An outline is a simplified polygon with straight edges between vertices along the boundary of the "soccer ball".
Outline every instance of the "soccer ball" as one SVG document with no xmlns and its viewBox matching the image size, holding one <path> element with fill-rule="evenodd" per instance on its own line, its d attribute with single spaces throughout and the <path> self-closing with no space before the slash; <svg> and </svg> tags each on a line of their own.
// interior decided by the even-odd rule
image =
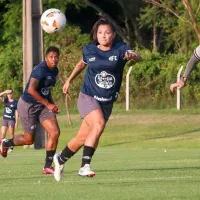
<svg viewBox="0 0 200 200">
<path fill-rule="evenodd" d="M 44 31 L 48 33 L 54 33 L 59 32 L 65 27 L 66 23 L 66 19 L 65 15 L 58 9 L 53 8 L 46 10 L 42 15 L 40 21 L 41 26 Z"/>
</svg>

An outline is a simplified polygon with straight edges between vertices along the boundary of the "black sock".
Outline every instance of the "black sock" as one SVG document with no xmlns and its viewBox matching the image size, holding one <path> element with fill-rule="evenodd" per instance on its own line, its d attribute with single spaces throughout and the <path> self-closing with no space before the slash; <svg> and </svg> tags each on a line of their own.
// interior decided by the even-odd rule
<svg viewBox="0 0 200 200">
<path fill-rule="evenodd" d="M 58 161 L 60 165 L 64 164 L 67 160 L 71 158 L 76 152 L 71 151 L 68 147 L 68 146 L 64 148 L 61 153 L 59 157 L 58 156 Z"/>
<path fill-rule="evenodd" d="M 95 151 L 95 148 L 94 147 L 84 146 L 83 153 L 82 162 L 81 167 L 82 167 L 86 164 L 90 164 L 92 157 Z"/>
<path fill-rule="evenodd" d="M 50 151 L 46 151 L 46 157 L 45 164 L 44 168 L 50 168 L 52 165 L 53 159 L 54 153 L 55 155 L 56 150 L 48 150 Z"/>
<path fill-rule="evenodd" d="M 10 149 L 13 150 L 14 148 L 14 146 L 10 146 Z"/>
<path fill-rule="evenodd" d="M 10 139 L 9 139 L 4 142 L 4 146 L 7 147 L 15 146 L 13 142 L 14 138 Z"/>
</svg>

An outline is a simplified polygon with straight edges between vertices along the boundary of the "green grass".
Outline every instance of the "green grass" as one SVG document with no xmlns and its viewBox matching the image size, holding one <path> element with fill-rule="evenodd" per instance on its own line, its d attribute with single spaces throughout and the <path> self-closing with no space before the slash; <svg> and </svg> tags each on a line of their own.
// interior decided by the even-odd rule
<svg viewBox="0 0 200 200">
<path fill-rule="evenodd" d="M 61 182 L 56 182 L 51 175 L 42 175 L 41 172 L 44 162 L 45 150 L 24 149 L 21 147 L 16 147 L 13 153 L 8 155 L 6 159 L 0 157 L 0 199 L 15 200 L 29 199 L 34 200 L 46 199 L 51 200 L 113 200 L 169 200 L 167 199 L 180 200 L 188 199 L 195 200 L 199 200 L 200 196 L 200 178 L 199 174 L 200 168 L 200 113 L 193 111 L 178 112 L 174 110 L 168 111 L 163 111 L 132 111 L 128 113 L 124 112 L 115 111 L 108 123 L 92 162 L 92 167 L 95 171 L 97 175 L 93 178 L 85 178 L 76 176 L 80 165 L 82 151 L 80 151 L 66 164 L 64 174 Z M 80 123 L 80 119 L 78 113 L 71 116 L 73 124 L 71 127 L 67 125 L 65 116 L 59 116 L 58 118 L 61 129 L 61 135 L 59 140 L 58 151 L 62 149 L 70 138 L 75 134 L 79 127 Z M 21 132 L 21 128 L 18 128 L 17 134 Z"/>
</svg>

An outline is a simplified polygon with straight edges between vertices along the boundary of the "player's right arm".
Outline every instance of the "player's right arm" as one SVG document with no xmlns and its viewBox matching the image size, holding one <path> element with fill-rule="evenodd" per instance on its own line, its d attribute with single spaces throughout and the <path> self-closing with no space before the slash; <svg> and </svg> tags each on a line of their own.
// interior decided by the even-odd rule
<svg viewBox="0 0 200 200">
<path fill-rule="evenodd" d="M 70 85 L 70 84 L 75 78 L 77 76 L 82 72 L 87 65 L 83 60 L 80 60 L 75 66 L 72 72 L 66 81 L 63 87 L 63 92 L 64 94 L 68 94 L 68 89 Z"/>
<path fill-rule="evenodd" d="M 30 81 L 28 89 L 28 93 L 32 96 L 39 102 L 44 105 L 50 110 L 53 112 L 57 113 L 59 109 L 58 108 L 55 104 L 53 104 L 50 102 L 49 102 L 45 99 L 38 93 L 37 89 L 39 85 L 39 80 L 38 80 L 35 78 L 31 77 L 30 80 Z"/>
<path fill-rule="evenodd" d="M 199 61 L 200 63 L 200 44 L 194 51 L 194 52 L 187 64 L 184 74 L 181 78 L 181 80 L 177 82 L 170 85 L 170 90 L 173 92 L 175 88 L 179 87 L 180 88 L 184 87 L 189 75 L 190 75 L 193 70 L 194 69 L 195 69 L 197 64 L 198 64 Z"/>
<path fill-rule="evenodd" d="M 12 90 L 6 90 L 0 93 L 0 98 L 4 95 L 8 94 L 12 92 Z"/>
</svg>

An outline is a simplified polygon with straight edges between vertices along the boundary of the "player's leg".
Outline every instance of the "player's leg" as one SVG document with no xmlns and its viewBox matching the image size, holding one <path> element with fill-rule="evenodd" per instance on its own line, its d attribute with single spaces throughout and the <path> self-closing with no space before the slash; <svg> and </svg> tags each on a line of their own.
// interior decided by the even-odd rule
<svg viewBox="0 0 200 200">
<path fill-rule="evenodd" d="M 11 147 L 18 146 L 29 145 L 33 144 L 34 140 L 34 134 L 29 132 L 24 132 L 24 134 L 18 135 L 13 138 L 9 139 L 2 139 L 0 142 L 0 153 L 4 158 L 7 157 L 7 153 L 9 148 Z"/>
<path fill-rule="evenodd" d="M 78 175 L 83 176 L 87 176 L 91 177 L 95 176 L 95 173 L 91 170 L 90 165 L 91 161 L 95 151 L 98 144 L 99 139 L 103 131 L 105 126 L 105 122 L 103 114 L 101 109 L 96 109 L 89 113 L 84 119 L 86 122 L 90 127 L 90 131 L 86 139 L 84 144 L 83 151 L 82 162 L 81 167 L 78 173 Z"/>
<path fill-rule="evenodd" d="M 55 154 L 54 158 L 54 162 L 55 166 L 54 176 L 57 181 L 59 181 L 61 180 L 61 176 L 64 169 L 64 165 L 66 162 L 68 160 L 82 147 L 90 131 L 90 128 L 88 124 L 83 120 L 78 132 L 76 136 L 74 137 L 69 141 L 67 146 L 63 149 L 61 153 L 59 153 Z"/>
<path fill-rule="evenodd" d="M 54 176 L 57 181 L 60 181 L 61 177 L 61 174 L 63 170 L 65 162 L 71 158 L 80 148 L 82 146 L 83 146 L 88 136 L 93 130 L 93 122 L 88 123 L 89 120 L 95 121 L 93 118 L 93 112 L 97 112 L 102 114 L 99 115 L 103 116 L 101 109 L 101 107 L 97 101 L 94 98 L 84 94 L 80 93 L 78 101 L 78 107 L 81 117 L 84 119 L 78 132 L 76 136 L 70 140 L 68 144 L 63 150 L 61 154 L 56 154 L 54 157 L 55 169 Z M 84 146 L 84 150 L 83 157 L 88 156 L 92 156 L 96 148 L 88 146 Z M 104 126 L 104 119 L 102 118 L 102 130 L 100 130 L 100 132 L 103 130 Z M 98 125 L 95 125 L 97 129 L 101 129 Z M 85 119 L 86 115 L 89 119 L 86 121 Z M 90 117 L 87 116 L 92 116 Z M 89 155 L 84 155 L 87 154 Z"/>
<path fill-rule="evenodd" d="M 54 176 L 57 181 L 60 181 L 62 172 L 64 167 L 65 162 L 71 158 L 84 144 L 87 137 L 90 132 L 90 126 L 85 122 L 87 121 L 83 120 L 77 135 L 71 139 L 66 147 L 62 150 L 61 154 L 57 154 L 54 156 L 54 160 L 55 168 Z M 97 103 L 96 105 L 96 101 L 93 101 L 93 98 L 88 96 L 81 93 L 79 95 L 78 104 L 78 108 L 82 119 L 84 119 L 85 116 L 94 110 L 100 108 L 100 107 Z"/>
<path fill-rule="evenodd" d="M 37 115 L 37 111 L 32 104 L 29 104 L 24 101 L 20 98 L 18 102 L 18 111 L 22 126 L 24 130 L 24 133 L 13 137 L 14 138 L 8 139 L 9 140 L 4 139 L 0 141 L 0 152 L 3 157 L 7 157 L 7 152 L 9 147 L 14 146 L 18 146 L 29 145 L 33 144 L 35 136 L 36 120 Z"/>
<path fill-rule="evenodd" d="M 15 121 L 11 120 L 9 120 L 8 125 L 8 130 L 10 137 L 10 138 L 14 138 L 15 125 Z M 8 151 L 10 153 L 13 151 L 14 147 L 15 146 L 11 146 Z"/>
<path fill-rule="evenodd" d="M 7 126 L 3 126 L 2 124 L 1 129 L 1 139 L 4 139 L 6 137 L 6 133 L 8 129 L 8 127 Z"/>
<path fill-rule="evenodd" d="M 87 176 L 91 177 L 95 175 L 95 173 L 91 170 L 90 165 L 91 161 L 99 142 L 99 140 L 102 134 L 106 124 L 110 116 L 112 111 L 113 105 L 112 103 L 108 104 L 99 104 L 101 108 L 93 111 L 84 118 L 91 128 L 91 130 L 86 139 L 84 144 L 82 162 L 81 167 L 78 174 L 82 176 Z"/>
<path fill-rule="evenodd" d="M 52 174 L 54 173 L 54 169 L 52 166 L 53 158 L 55 154 L 57 146 L 58 140 L 60 134 L 60 130 L 55 114 L 51 112 L 45 107 L 41 113 L 39 117 L 40 121 L 41 124 L 46 131 L 48 135 L 46 145 L 46 157 L 44 166 L 43 170 L 43 174 Z"/>
</svg>

